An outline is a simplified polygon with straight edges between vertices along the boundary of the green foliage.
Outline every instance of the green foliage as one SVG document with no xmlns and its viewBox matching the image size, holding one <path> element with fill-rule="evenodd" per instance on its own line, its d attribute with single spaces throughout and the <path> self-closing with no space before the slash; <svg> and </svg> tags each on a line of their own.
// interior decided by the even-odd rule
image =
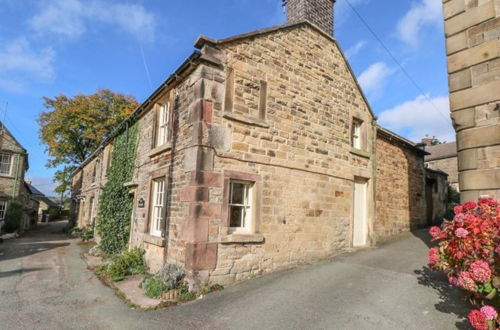
<svg viewBox="0 0 500 330">
<path fill-rule="evenodd" d="M 15 201 L 11 201 L 8 205 L 8 206 L 5 217 L 5 225 L 3 226 L 3 230 L 7 233 L 12 233 L 20 229 L 21 225 L 22 215 L 22 206 L 19 202 Z"/>
<path fill-rule="evenodd" d="M 190 292 L 188 287 L 186 284 L 182 283 L 183 284 L 180 284 L 178 288 L 180 292 L 179 296 L 178 297 L 178 301 L 182 301 L 180 302 L 186 301 L 190 301 L 196 299 L 197 295 L 195 292 Z"/>
<path fill-rule="evenodd" d="M 93 239 L 94 237 L 94 232 L 93 228 L 84 228 L 81 232 L 80 237 L 83 242 L 87 242 Z"/>
<path fill-rule="evenodd" d="M 113 144 L 113 148 L 111 164 L 108 174 L 108 180 L 104 188 L 99 205 L 99 210 L 97 220 L 97 230 L 101 240 L 100 246 L 103 251 L 110 255 L 118 253 L 126 247 L 129 239 L 130 229 L 130 220 L 133 207 L 133 200 L 129 193 L 129 189 L 123 185 L 131 181 L 133 177 L 138 138 L 138 124 L 136 123 L 116 137 Z"/>
<path fill-rule="evenodd" d="M 221 291 L 225 288 L 223 286 L 218 284 L 212 285 L 211 285 L 207 283 L 201 288 L 200 293 L 201 295 L 205 295 L 209 294 L 213 292 Z"/>
<path fill-rule="evenodd" d="M 112 257 L 111 262 L 107 267 L 107 271 L 112 281 L 121 281 L 127 276 L 131 275 L 135 275 L 146 274 L 146 267 L 144 259 L 144 251 L 138 248 L 135 248 L 130 251 L 125 251 L 119 254 Z"/>
<path fill-rule="evenodd" d="M 46 146 L 50 159 L 47 165 L 52 167 L 67 166 L 62 170 L 57 171 L 55 179 L 60 185 L 56 188 L 56 193 L 63 193 L 67 191 L 71 183 L 70 174 L 74 168 L 88 158 L 98 147 L 132 112 L 139 105 L 134 97 L 117 93 L 104 89 L 88 95 L 79 94 L 72 97 L 64 95 L 59 95 L 54 98 L 44 98 L 44 105 L 46 110 L 39 115 L 38 122 L 40 126 L 39 134 L 41 140 Z"/>
<path fill-rule="evenodd" d="M 448 186 L 447 209 L 444 218 L 448 220 L 453 220 L 454 216 L 454 207 L 460 205 L 460 192 L 459 192 L 453 187 L 449 184 L 448 185 Z"/>
<path fill-rule="evenodd" d="M 151 298 L 157 299 L 161 298 L 162 294 L 166 291 L 168 290 L 161 277 L 154 275 L 156 276 L 147 277 L 141 284 L 141 288 L 143 288 L 146 295 L 147 296 Z"/>
<path fill-rule="evenodd" d="M 167 289 L 168 290 L 176 289 L 179 285 L 179 284 L 184 278 L 186 274 L 182 266 L 175 264 L 168 263 L 155 275 L 161 278 Z"/>
</svg>

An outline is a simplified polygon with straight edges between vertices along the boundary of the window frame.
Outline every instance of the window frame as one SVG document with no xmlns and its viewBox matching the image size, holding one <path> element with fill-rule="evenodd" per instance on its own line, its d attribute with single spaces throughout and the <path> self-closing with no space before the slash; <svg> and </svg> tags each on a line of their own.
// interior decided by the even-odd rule
<svg viewBox="0 0 500 330">
<path fill-rule="evenodd" d="M 251 234 L 254 226 L 254 215 L 255 209 L 254 196 L 254 192 L 255 182 L 233 179 L 229 179 L 229 189 L 228 212 L 229 217 L 228 222 L 229 233 L 238 233 Z M 239 184 L 244 186 L 242 199 L 242 203 L 233 203 L 233 184 Z M 242 225 L 237 227 L 231 226 L 231 215 L 232 217 L 231 208 L 242 208 L 241 217 L 240 221 Z"/>
<path fill-rule="evenodd" d="M 151 236 L 162 237 L 163 232 L 162 227 L 163 222 L 164 224 L 166 213 L 166 207 L 165 203 L 166 199 L 166 186 L 167 182 L 166 177 L 161 176 L 152 180 L 151 187 L 150 213 L 149 229 L 148 231 Z M 161 197 L 157 196 L 160 194 L 158 189 L 159 187 L 159 182 L 162 182 L 162 188 Z"/>
<path fill-rule="evenodd" d="M 351 147 L 358 150 L 363 150 L 364 146 L 363 141 L 363 122 L 362 120 L 357 118 L 353 118 L 352 122 L 351 133 Z"/>
<path fill-rule="evenodd" d="M 0 200 L 0 219 L 5 219 L 6 214 L 8 207 L 8 201 L 6 200 Z M 3 217 L 2 215 L 3 212 Z"/>
<path fill-rule="evenodd" d="M 156 131 L 157 129 L 156 140 L 156 147 L 160 147 L 165 145 L 169 142 L 170 138 L 170 133 L 171 111 L 170 101 L 166 101 L 159 104 L 158 109 L 157 120 L 157 124 Z"/>
<path fill-rule="evenodd" d="M 0 155 L 0 175 L 7 176 L 12 176 L 13 162 L 13 160 L 14 158 L 12 153 L 5 152 L 1 152 Z M 8 163 L 9 168 L 8 173 L 3 173 L 2 170 L 2 165 L 7 163 L 3 163 L 2 161 L 4 156 L 10 157 L 9 158 L 9 165 Z"/>
</svg>

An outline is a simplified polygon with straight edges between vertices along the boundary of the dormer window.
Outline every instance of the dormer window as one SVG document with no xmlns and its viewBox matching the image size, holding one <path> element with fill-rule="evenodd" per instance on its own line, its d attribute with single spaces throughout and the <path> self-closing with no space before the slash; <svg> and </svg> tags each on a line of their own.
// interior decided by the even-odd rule
<svg viewBox="0 0 500 330">
<path fill-rule="evenodd" d="M 170 104 L 168 103 L 163 103 L 159 105 L 158 122 L 157 146 L 161 146 L 166 144 L 168 142 L 169 136 L 170 113 Z"/>
</svg>

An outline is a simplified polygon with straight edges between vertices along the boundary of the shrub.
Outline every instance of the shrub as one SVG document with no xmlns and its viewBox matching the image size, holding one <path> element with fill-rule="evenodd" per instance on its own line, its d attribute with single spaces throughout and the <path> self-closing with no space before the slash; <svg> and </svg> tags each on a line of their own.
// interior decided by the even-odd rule
<svg viewBox="0 0 500 330">
<path fill-rule="evenodd" d="M 500 264 L 500 202 L 488 197 L 487 199 L 480 199 L 478 203 L 469 202 L 455 207 L 454 211 L 455 215 L 452 221 L 445 221 L 441 227 L 431 227 L 430 233 L 434 241 L 439 242 L 437 247 L 431 248 L 429 252 L 429 264 L 431 268 L 443 271 L 448 277 L 450 284 L 461 288 L 469 293 L 471 297 L 471 302 L 482 309 L 472 311 L 469 315 L 469 320 L 474 329 L 483 329 L 496 328 L 500 323 L 500 319 L 497 314 L 500 307 Z"/>
<path fill-rule="evenodd" d="M 161 278 L 167 290 L 176 289 L 179 285 L 179 284 L 184 278 L 186 274 L 183 268 L 177 264 L 167 263 L 156 275 Z"/>
<path fill-rule="evenodd" d="M 11 233 L 15 232 L 21 228 L 22 212 L 22 206 L 19 202 L 15 201 L 11 201 L 8 206 L 5 217 L 5 224 L 3 228 L 3 230 L 7 233 Z"/>
<path fill-rule="evenodd" d="M 135 275 L 146 274 L 146 267 L 144 259 L 144 251 L 138 248 L 135 248 L 130 251 L 125 251 L 119 254 L 112 257 L 111 262 L 107 267 L 107 271 L 112 281 L 121 281 L 127 276 L 131 275 Z"/>
<path fill-rule="evenodd" d="M 151 297 L 149 298 L 159 299 L 167 289 L 161 277 L 157 276 L 146 277 L 145 279 L 141 284 L 141 288 L 143 288 L 145 292 L 146 296 Z"/>
<path fill-rule="evenodd" d="M 93 238 L 94 240 L 94 232 L 93 228 L 85 228 L 81 231 L 80 238 L 81 238 L 83 242 L 87 242 L 92 240 Z"/>
</svg>

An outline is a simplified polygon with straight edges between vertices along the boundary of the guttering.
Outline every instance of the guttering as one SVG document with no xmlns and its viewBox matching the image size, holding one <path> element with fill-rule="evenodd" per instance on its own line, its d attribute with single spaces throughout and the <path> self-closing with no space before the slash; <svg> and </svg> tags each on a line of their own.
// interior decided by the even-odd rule
<svg viewBox="0 0 500 330">
<path fill-rule="evenodd" d="M 133 124 L 145 110 L 149 108 L 149 107 L 164 90 L 181 78 L 183 73 L 189 68 L 194 65 L 197 65 L 201 61 L 207 62 L 211 64 L 220 65 L 220 64 L 213 61 L 214 60 L 201 54 L 201 52 L 196 50 L 176 69 L 176 71 L 167 78 L 139 107 L 111 133 L 109 137 L 104 140 L 96 150 L 79 166 L 71 173 L 72 178 L 74 175 L 91 161 L 127 126 Z"/>
</svg>

